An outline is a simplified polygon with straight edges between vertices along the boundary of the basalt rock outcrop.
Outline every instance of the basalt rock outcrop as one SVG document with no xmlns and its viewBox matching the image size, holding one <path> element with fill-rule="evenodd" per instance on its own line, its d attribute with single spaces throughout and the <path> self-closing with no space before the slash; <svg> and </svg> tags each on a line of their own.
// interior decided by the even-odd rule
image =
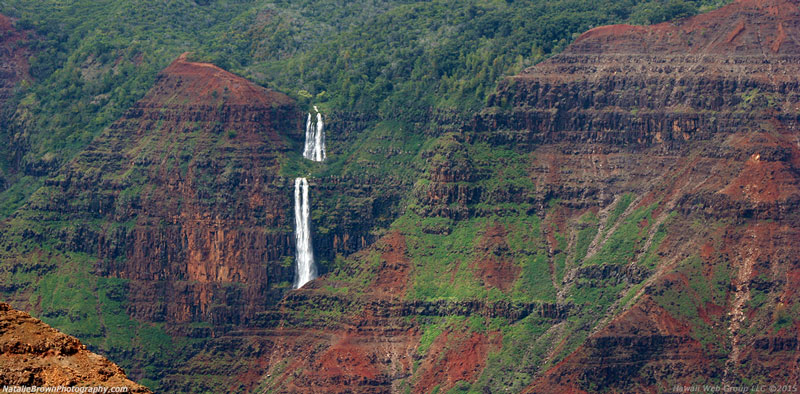
<svg viewBox="0 0 800 394">
<path fill-rule="evenodd" d="M 133 377 L 162 379 L 164 390 L 214 390 L 215 386 L 193 381 L 184 385 L 170 376 L 211 337 L 259 324 L 264 314 L 275 309 L 294 278 L 294 253 L 292 179 L 281 175 L 281 166 L 301 142 L 303 117 L 289 97 L 263 88 L 208 63 L 192 62 L 185 53 L 160 73 L 149 92 L 62 169 L 47 179 L 27 204 L 0 225 L 0 259 L 4 278 L 0 286 L 5 299 L 30 309 L 47 321 L 62 322 L 105 354 L 125 362 Z M 315 245 L 323 274 L 337 255 L 349 255 L 374 242 L 373 228 L 394 218 L 403 190 L 410 188 L 410 181 L 359 174 L 311 179 L 313 210 L 327 214 L 314 221 Z M 145 350 L 156 337 L 111 344 L 103 340 L 118 328 L 105 321 L 108 308 L 129 327 L 126 336 L 153 330 L 175 338 L 174 359 Z M 368 118 L 335 119 L 330 124 L 335 136 L 332 141 L 340 144 L 372 120 Z M 67 294 L 97 294 L 61 303 L 64 293 L 42 291 L 44 278 L 69 278 Z M 254 360 L 226 344 L 224 339 L 207 345 L 242 357 L 243 366 Z M 250 378 L 232 381 L 231 391 L 249 387 L 261 375 L 249 373 Z M 222 361 L 207 369 L 208 376 L 218 373 L 230 379 Z M 108 293 L 112 301 L 105 304 L 97 293 Z M 114 282 L 113 291 L 95 283 Z M 86 320 L 96 321 L 99 330 L 84 330 L 80 327 L 97 327 Z M 183 348 L 184 341 L 199 341 L 196 346 Z"/>
<path fill-rule="evenodd" d="M 29 218 L 43 219 L 53 212 L 69 216 L 73 222 L 66 226 L 44 226 L 41 232 L 24 236 L 56 239 L 55 249 L 65 252 L 83 252 L 97 257 L 93 270 L 100 275 L 132 280 L 129 296 L 131 317 L 147 321 L 187 322 L 214 318 L 237 323 L 280 297 L 269 290 L 273 285 L 291 279 L 291 269 L 281 262 L 293 253 L 288 181 L 277 176 L 280 157 L 289 149 L 280 132 L 286 135 L 296 127 L 297 114 L 289 97 L 256 86 L 213 65 L 187 61 L 183 55 L 162 72 L 150 92 L 55 177 L 47 181 L 40 198 L 24 209 Z M 85 223 L 86 218 L 102 219 L 110 223 L 96 228 Z M 219 304 L 220 297 L 229 301 Z"/>
<path fill-rule="evenodd" d="M 655 143 L 666 149 L 673 149 L 734 132 L 768 120 L 777 120 L 796 128 L 798 105 L 796 72 L 798 67 L 798 44 L 792 34 L 797 30 L 798 9 L 793 2 L 754 2 L 740 1 L 713 12 L 687 19 L 647 27 L 622 25 L 595 28 L 582 35 L 563 53 L 504 82 L 490 103 L 498 106 L 513 105 L 512 111 L 489 112 L 476 119 L 477 130 L 527 130 L 523 134 L 488 133 L 487 139 L 508 138 L 533 144 L 562 141 L 583 142 L 605 142 L 620 146 L 648 146 Z"/>
<path fill-rule="evenodd" d="M 89 352 L 83 344 L 75 338 L 61 333 L 26 313 L 12 309 L 8 304 L 0 303 L 0 385 L 23 388 L 32 386 L 41 387 L 73 386 L 84 387 L 125 387 L 130 393 L 152 393 L 148 389 L 128 379 L 120 368 L 102 356 Z"/>
</svg>

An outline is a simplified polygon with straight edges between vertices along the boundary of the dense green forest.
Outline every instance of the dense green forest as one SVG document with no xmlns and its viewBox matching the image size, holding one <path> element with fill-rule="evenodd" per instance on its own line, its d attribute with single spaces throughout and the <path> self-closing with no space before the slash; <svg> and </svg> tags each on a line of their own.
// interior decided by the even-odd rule
<svg viewBox="0 0 800 394">
<path fill-rule="evenodd" d="M 515 73 L 563 49 L 578 33 L 599 25 L 622 22 L 647 24 L 690 15 L 724 4 L 726 0 L 607 0 L 412 2 L 397 0 L 255 1 L 229 0 L 113 1 L 7 0 L 0 2 L 0 13 L 17 18 L 16 27 L 30 32 L 31 74 L 35 83 L 19 92 L 10 125 L 0 132 L 4 142 L 0 169 L 11 187 L 0 198 L 0 216 L 8 215 L 35 187 L 38 177 L 56 169 L 145 93 L 159 71 L 183 51 L 193 51 L 195 58 L 210 61 L 262 84 L 284 92 L 304 102 L 314 101 L 339 110 L 379 111 L 381 118 L 412 119 L 432 108 L 467 110 L 480 107 L 500 77 Z M 10 163 L 11 149 L 22 150 L 22 163 Z"/>
</svg>

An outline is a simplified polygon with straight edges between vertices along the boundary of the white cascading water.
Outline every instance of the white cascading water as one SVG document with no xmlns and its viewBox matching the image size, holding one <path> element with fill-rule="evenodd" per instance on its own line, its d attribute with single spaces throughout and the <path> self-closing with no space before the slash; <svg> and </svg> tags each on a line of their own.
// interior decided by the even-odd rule
<svg viewBox="0 0 800 394">
<path fill-rule="evenodd" d="M 321 113 L 318 110 L 316 106 L 313 107 L 316 113 L 316 121 L 314 122 L 311 114 L 309 113 L 307 117 L 305 142 L 303 156 L 307 159 L 318 162 L 326 160 L 325 144 L 324 125 Z"/>
<path fill-rule="evenodd" d="M 306 178 L 295 178 L 295 218 L 296 228 L 295 232 L 296 242 L 296 275 L 294 288 L 300 288 L 306 283 L 316 278 L 317 274 L 314 259 L 311 241 L 310 224 L 310 208 L 308 192 L 308 183 Z"/>
</svg>

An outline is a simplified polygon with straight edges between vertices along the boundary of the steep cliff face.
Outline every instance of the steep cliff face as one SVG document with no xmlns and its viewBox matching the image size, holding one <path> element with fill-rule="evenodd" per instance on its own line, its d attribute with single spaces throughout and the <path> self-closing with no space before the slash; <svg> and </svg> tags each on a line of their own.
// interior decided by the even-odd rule
<svg viewBox="0 0 800 394">
<path fill-rule="evenodd" d="M 264 89 L 209 64 L 188 62 L 183 56 L 164 69 L 151 91 L 55 178 L 48 180 L 38 199 L 18 216 L 45 217 L 49 213 L 68 213 L 78 221 L 61 228 L 44 223 L 43 234 L 30 235 L 56 239 L 55 249 L 65 252 L 84 252 L 98 257 L 93 270 L 101 276 L 129 279 L 130 316 L 147 321 L 186 322 L 214 318 L 237 322 L 270 304 L 270 286 L 292 279 L 290 269 L 281 261 L 292 253 L 288 183 L 277 176 L 279 161 L 288 148 L 279 131 L 293 131 L 297 117 L 289 97 Z M 89 217 L 107 221 L 96 228 L 85 221 Z"/>
<path fill-rule="evenodd" d="M 293 280 L 293 244 L 291 180 L 279 176 L 281 162 L 301 134 L 300 115 L 289 97 L 264 89 L 208 63 L 189 62 L 184 54 L 161 72 L 149 93 L 34 194 L 27 204 L 0 225 L 4 297 L 35 312 L 39 316 L 126 364 L 134 376 L 154 378 L 142 369 L 149 364 L 178 362 L 160 352 L 181 347 L 188 338 L 202 338 L 212 335 L 212 327 L 236 326 L 276 303 Z M 181 340 L 168 340 L 167 331 Z"/>
<path fill-rule="evenodd" d="M 210 376 L 217 376 L 234 391 L 255 383 L 261 374 L 249 373 L 250 378 L 233 379 L 226 361 L 212 362 L 203 375 L 192 372 L 186 384 L 179 376 L 187 358 L 203 359 L 205 346 L 223 349 L 230 358 L 241 358 L 242 368 L 249 369 L 252 355 L 224 341 L 207 344 L 207 339 L 254 324 L 264 312 L 274 310 L 294 279 L 294 256 L 292 176 L 326 167 L 300 159 L 303 116 L 286 95 L 266 90 L 208 63 L 191 62 L 184 54 L 160 73 L 149 92 L 60 171 L 46 180 L 26 205 L 0 224 L 0 256 L 4 278 L 0 285 L 4 298 L 31 310 L 53 325 L 82 338 L 88 345 L 123 363 L 134 377 L 162 390 L 216 390 Z M 410 181 L 378 177 L 368 172 L 340 173 L 330 171 L 311 180 L 315 251 L 324 273 L 338 255 L 348 255 L 374 242 L 373 227 L 387 225 Z M 374 119 L 336 118 L 328 120 L 332 144 L 346 140 Z M 335 157 L 346 153 L 338 146 L 330 153 Z M 404 161 L 413 153 L 401 152 Z M 379 134 L 379 140 L 395 138 Z"/>
<path fill-rule="evenodd" d="M 152 393 L 148 389 L 126 378 L 125 373 L 117 366 L 103 357 L 87 351 L 85 346 L 75 338 L 63 334 L 25 313 L 12 309 L 8 304 L 0 303 L 0 378 L 0 384 L 4 386 L 21 386 L 54 387 L 59 386 L 98 387 L 126 387 L 130 393 Z"/>
<path fill-rule="evenodd" d="M 412 188 L 415 177 L 422 169 L 416 159 L 423 140 L 409 125 L 391 120 L 382 120 L 375 113 L 337 112 L 334 108 L 330 114 L 325 113 L 328 159 L 326 163 L 316 166 L 318 170 L 312 181 L 314 211 L 315 251 L 317 258 L 328 265 L 334 262 L 337 255 L 347 256 L 372 244 L 376 239 L 376 229 L 386 229 L 402 210 L 401 202 Z"/>
<path fill-rule="evenodd" d="M 507 81 L 490 101 L 490 105 L 515 107 L 510 111 L 488 112 L 478 120 L 477 129 L 528 130 L 525 136 L 517 136 L 516 142 L 538 143 L 559 141 L 588 142 L 606 142 L 618 145 L 647 146 L 655 143 L 665 148 L 673 148 L 742 130 L 754 123 L 777 119 L 791 127 L 795 127 L 798 102 L 796 73 L 798 44 L 791 34 L 797 30 L 798 9 L 793 2 L 757 2 L 739 1 L 714 12 L 683 20 L 646 27 L 621 25 L 595 28 L 580 36 L 567 51 Z M 490 133 L 492 138 L 514 138 L 501 133 Z"/>
<path fill-rule="evenodd" d="M 392 226 L 392 231 L 325 277 L 285 299 L 280 313 L 271 315 L 275 346 L 263 360 L 268 369 L 261 387 L 274 392 L 340 391 L 343 384 L 358 392 L 466 392 L 472 390 L 488 392 L 659 392 L 678 385 L 709 384 L 791 383 L 797 379 L 798 301 L 794 288 L 798 271 L 800 146 L 798 86 L 800 10 L 793 0 L 740 1 L 708 14 L 653 26 L 606 26 L 588 31 L 563 53 L 502 83 L 486 109 L 460 130 L 446 132 L 420 154 L 426 170 L 413 189 L 404 213 Z M 397 319 L 373 324 L 377 315 Z M 530 307 L 539 313 L 516 313 Z"/>
<path fill-rule="evenodd" d="M 483 140 L 508 141 L 533 147 L 534 152 L 546 152 L 552 178 L 540 182 L 565 204 L 575 207 L 603 206 L 603 196 L 633 193 L 630 208 L 655 207 L 648 217 L 640 218 L 632 258 L 618 261 L 618 254 L 604 254 L 602 242 L 591 241 L 585 260 L 606 264 L 635 264 L 645 267 L 646 274 L 631 281 L 638 284 L 619 306 L 629 305 L 616 318 L 609 313 L 579 348 L 532 383 L 529 392 L 651 391 L 700 382 L 735 384 L 773 381 L 790 382 L 796 379 L 798 369 L 779 367 L 772 360 L 796 357 L 797 323 L 790 315 L 797 302 L 790 288 L 797 265 L 798 232 L 799 170 L 797 50 L 800 16 L 796 1 L 740 1 L 716 11 L 688 19 L 646 27 L 612 26 L 597 28 L 583 34 L 566 52 L 507 81 L 491 101 L 500 108 L 489 109 L 475 121 Z M 585 268 L 567 271 L 566 290 L 595 281 Z"/>
</svg>

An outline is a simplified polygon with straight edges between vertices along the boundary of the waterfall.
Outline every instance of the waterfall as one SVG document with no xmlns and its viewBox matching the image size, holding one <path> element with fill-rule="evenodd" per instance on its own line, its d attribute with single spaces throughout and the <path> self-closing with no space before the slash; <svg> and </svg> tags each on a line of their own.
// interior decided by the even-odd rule
<svg viewBox="0 0 800 394">
<path fill-rule="evenodd" d="M 314 149 L 314 144 L 315 140 L 314 136 L 315 126 L 312 124 L 310 112 L 307 117 L 306 128 L 305 141 L 303 155 L 306 159 L 312 159 L 312 153 Z"/>
<path fill-rule="evenodd" d="M 316 120 L 314 123 L 311 113 L 308 113 L 306 124 L 306 129 L 305 142 L 303 156 L 307 159 L 320 162 L 326 159 L 325 145 L 324 124 L 321 113 L 318 110 L 316 106 L 314 106 L 314 110 L 316 113 Z"/>
<path fill-rule="evenodd" d="M 299 288 L 309 281 L 315 279 L 317 274 L 314 259 L 311 241 L 310 224 L 310 212 L 308 190 L 308 183 L 306 178 L 296 178 L 294 195 L 295 203 L 295 223 L 296 227 L 295 231 L 296 245 L 296 275 L 294 288 Z"/>
<path fill-rule="evenodd" d="M 316 135 L 316 141 L 315 145 L 316 149 L 315 153 L 316 155 L 315 161 L 324 161 L 326 158 L 325 135 L 324 132 L 324 125 L 321 113 L 317 112 Z M 314 108 L 316 109 L 316 105 Z"/>
</svg>

